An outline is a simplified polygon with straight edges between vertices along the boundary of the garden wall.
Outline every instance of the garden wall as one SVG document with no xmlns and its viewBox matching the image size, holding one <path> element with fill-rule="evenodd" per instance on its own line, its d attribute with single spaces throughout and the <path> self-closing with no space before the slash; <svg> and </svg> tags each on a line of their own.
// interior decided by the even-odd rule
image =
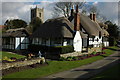
<svg viewBox="0 0 120 80">
<path fill-rule="evenodd" d="M 98 47 L 94 47 L 96 48 L 88 48 L 88 53 L 97 52 L 102 52 L 102 48 Z"/>
<path fill-rule="evenodd" d="M 60 54 L 60 57 L 65 57 L 66 58 L 70 56 L 79 56 L 83 54 L 80 52 L 72 52 L 72 53 Z"/>
<path fill-rule="evenodd" d="M 30 65 L 34 64 L 39 63 L 42 61 L 45 62 L 45 61 L 44 57 L 40 58 L 37 58 L 29 60 L 20 61 L 18 62 L 6 63 L 2 63 L 2 67 L 1 65 L 0 70 L 5 69 L 7 69 L 13 67 L 18 67 Z"/>
</svg>

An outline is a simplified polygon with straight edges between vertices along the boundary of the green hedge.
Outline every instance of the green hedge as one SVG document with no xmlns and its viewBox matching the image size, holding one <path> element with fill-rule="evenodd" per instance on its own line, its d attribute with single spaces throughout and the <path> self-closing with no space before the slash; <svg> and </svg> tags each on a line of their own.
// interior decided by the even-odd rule
<svg viewBox="0 0 120 80">
<path fill-rule="evenodd" d="M 74 50 L 73 46 L 55 46 L 57 47 L 53 46 L 49 46 L 37 45 L 29 45 L 28 47 L 28 51 L 29 49 L 30 51 L 38 53 L 38 51 L 45 52 L 51 52 L 64 53 L 74 52 Z"/>
</svg>

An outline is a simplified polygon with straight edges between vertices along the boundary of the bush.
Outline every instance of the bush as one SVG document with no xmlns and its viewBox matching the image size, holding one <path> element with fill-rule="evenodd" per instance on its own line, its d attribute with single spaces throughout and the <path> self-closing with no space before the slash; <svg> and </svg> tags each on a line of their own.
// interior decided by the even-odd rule
<svg viewBox="0 0 120 80">
<path fill-rule="evenodd" d="M 60 60 L 61 61 L 65 61 L 67 59 L 64 57 L 60 57 L 59 61 Z"/>
<path fill-rule="evenodd" d="M 74 50 L 73 46 L 56 46 L 58 47 L 53 46 L 49 46 L 37 45 L 29 45 L 28 48 L 28 50 L 32 51 L 30 52 L 34 52 L 39 53 L 37 52 L 41 51 L 41 53 L 47 52 L 51 52 L 62 53 L 67 53 L 75 51 Z"/>
<path fill-rule="evenodd" d="M 42 60 L 41 59 L 40 64 L 43 64 L 46 63 Z"/>
<path fill-rule="evenodd" d="M 69 58 L 68 56 L 66 60 L 68 61 L 72 61 L 73 59 L 73 57 L 69 56 Z"/>
<path fill-rule="evenodd" d="M 80 58 L 73 56 L 72 59 L 74 60 L 78 60 Z"/>
<path fill-rule="evenodd" d="M 96 55 L 98 53 L 94 51 L 90 54 Z"/>
<path fill-rule="evenodd" d="M 9 58 L 12 60 L 16 60 L 18 58 L 14 57 Z"/>
<path fill-rule="evenodd" d="M 49 47 L 41 45 L 37 45 L 31 44 L 33 45 L 29 45 L 28 48 L 29 51 L 37 53 L 40 51 L 41 51 L 41 53 L 47 52 L 48 48 Z"/>
</svg>

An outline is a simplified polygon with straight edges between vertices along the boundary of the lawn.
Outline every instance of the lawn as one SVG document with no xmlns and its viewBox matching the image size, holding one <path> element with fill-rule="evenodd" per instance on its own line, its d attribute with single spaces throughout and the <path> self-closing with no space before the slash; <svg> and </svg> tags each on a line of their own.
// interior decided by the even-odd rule
<svg viewBox="0 0 120 80">
<path fill-rule="evenodd" d="M 67 70 L 81 66 L 87 64 L 91 63 L 98 60 L 102 59 L 107 56 L 112 55 L 110 54 L 114 53 L 115 49 L 117 49 L 117 47 L 111 47 L 110 49 L 106 49 L 103 51 L 107 53 L 105 54 L 104 54 L 101 56 L 102 55 L 96 56 L 82 60 L 76 61 L 51 61 L 47 62 L 50 64 L 47 66 L 45 66 L 43 67 L 30 69 L 19 72 L 14 72 L 16 73 L 9 74 L 5 76 L 2 77 L 5 78 L 38 78 L 42 77 L 55 73 Z"/>
<path fill-rule="evenodd" d="M 105 80 L 110 79 L 114 80 L 112 79 L 119 80 L 120 80 L 120 64 L 118 64 L 100 73 L 93 78 L 89 80 L 96 80 L 107 79 Z"/>
<path fill-rule="evenodd" d="M 16 54 L 3 51 L 0 51 L 0 58 L 9 57 L 7 58 L 16 57 L 18 59 L 23 58 L 26 56 Z"/>
</svg>

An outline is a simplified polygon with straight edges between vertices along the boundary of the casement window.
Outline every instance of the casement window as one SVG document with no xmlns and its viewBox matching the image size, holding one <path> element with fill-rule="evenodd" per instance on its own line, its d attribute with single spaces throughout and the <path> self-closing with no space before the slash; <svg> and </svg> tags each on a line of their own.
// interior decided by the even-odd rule
<svg viewBox="0 0 120 80">
<path fill-rule="evenodd" d="M 42 38 L 41 43 L 42 45 L 46 45 L 46 42 L 49 40 L 46 38 Z"/>
<path fill-rule="evenodd" d="M 54 44 L 61 44 L 61 38 L 54 38 L 53 40 Z"/>
<path fill-rule="evenodd" d="M 6 38 L 6 45 L 10 45 L 10 38 Z"/>
</svg>

